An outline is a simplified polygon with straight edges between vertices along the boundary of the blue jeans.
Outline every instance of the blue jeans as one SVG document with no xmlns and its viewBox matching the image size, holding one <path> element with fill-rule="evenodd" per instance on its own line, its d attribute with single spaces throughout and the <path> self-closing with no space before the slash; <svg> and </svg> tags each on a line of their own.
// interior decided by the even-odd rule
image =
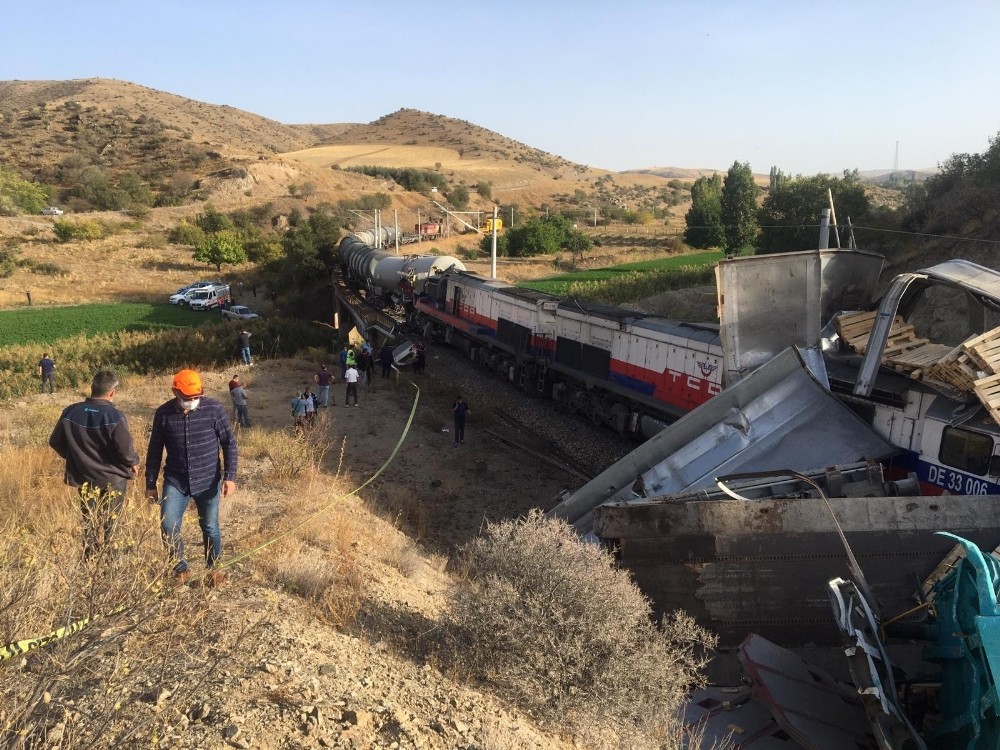
<svg viewBox="0 0 1000 750">
<path fill-rule="evenodd" d="M 318 390 L 317 393 L 322 407 L 328 407 L 329 401 L 330 386 L 329 385 L 325 386 L 318 386 Z"/>
<path fill-rule="evenodd" d="M 250 419 L 248 405 L 244 404 L 245 405 L 234 405 L 234 410 L 236 419 L 235 421 L 239 426 L 250 427 Z"/>
<path fill-rule="evenodd" d="M 221 535 L 218 520 L 221 486 L 221 481 L 209 489 L 190 497 L 172 485 L 165 483 L 161 504 L 161 532 L 164 540 L 170 547 L 177 562 L 174 568 L 175 572 L 183 572 L 189 568 L 184 556 L 184 543 L 180 532 L 184 513 L 189 503 L 190 498 L 194 500 L 198 513 L 198 520 L 202 531 L 204 552 L 208 567 L 213 567 L 221 557 L 222 551 Z"/>
<path fill-rule="evenodd" d="M 241 354 L 242 360 L 244 364 L 248 365 L 252 364 L 252 360 L 250 347 L 241 347 Z"/>
<path fill-rule="evenodd" d="M 49 392 L 54 394 L 54 374 L 51 373 L 41 376 L 40 393 L 44 393 L 46 384 L 48 382 Z"/>
</svg>

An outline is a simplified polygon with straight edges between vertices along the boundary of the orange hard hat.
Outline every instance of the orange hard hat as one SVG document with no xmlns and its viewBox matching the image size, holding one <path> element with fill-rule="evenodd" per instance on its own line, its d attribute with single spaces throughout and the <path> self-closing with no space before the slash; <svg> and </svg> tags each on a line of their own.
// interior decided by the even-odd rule
<svg viewBox="0 0 1000 750">
<path fill-rule="evenodd" d="M 190 397 L 201 396 L 204 392 L 202 381 L 199 374 L 193 370 L 189 369 L 185 369 L 176 373 L 172 382 L 172 387 L 185 397 Z"/>
</svg>

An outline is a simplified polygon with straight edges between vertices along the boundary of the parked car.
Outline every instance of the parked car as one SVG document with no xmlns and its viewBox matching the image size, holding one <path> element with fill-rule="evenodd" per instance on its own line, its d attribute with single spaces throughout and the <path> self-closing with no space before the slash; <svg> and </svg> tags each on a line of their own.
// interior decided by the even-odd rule
<svg viewBox="0 0 1000 750">
<path fill-rule="evenodd" d="M 169 301 L 171 304 L 184 305 L 188 304 L 198 288 L 194 287 L 185 287 L 169 297 Z"/>
<path fill-rule="evenodd" d="M 231 320 L 240 320 L 245 321 L 259 318 L 259 315 L 245 306 L 239 305 L 228 308 L 223 308 L 221 314 L 224 319 Z"/>
<path fill-rule="evenodd" d="M 192 290 L 188 305 L 193 310 L 204 310 L 224 306 L 227 302 L 231 301 L 230 292 L 230 287 L 227 285 L 204 287 Z"/>
<path fill-rule="evenodd" d="M 43 215 L 53 215 L 57 216 L 59 215 L 63 215 L 64 211 L 57 207 L 51 206 L 42 209 L 40 213 Z"/>
</svg>

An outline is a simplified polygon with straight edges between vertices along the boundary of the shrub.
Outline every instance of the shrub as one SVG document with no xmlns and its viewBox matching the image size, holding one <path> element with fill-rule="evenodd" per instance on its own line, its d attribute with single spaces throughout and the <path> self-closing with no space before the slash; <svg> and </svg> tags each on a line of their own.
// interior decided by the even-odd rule
<svg viewBox="0 0 1000 750">
<path fill-rule="evenodd" d="M 674 614 L 659 626 L 652 622 L 650 604 L 624 571 L 617 569 L 612 554 L 596 546 L 580 543 L 571 527 L 534 511 L 527 518 L 497 523 L 462 549 L 461 561 L 466 577 L 452 592 L 445 621 L 445 657 L 455 667 L 492 684 L 493 688 L 534 712 L 552 719 L 588 720 L 627 731 L 652 719 L 674 716 L 692 685 L 701 684 L 700 670 L 706 662 L 705 649 L 713 647 L 716 639 L 682 612 Z"/>
<path fill-rule="evenodd" d="M 168 232 L 167 237 L 168 241 L 173 244 L 186 245 L 197 247 L 205 240 L 205 232 L 201 227 L 184 222 L 182 222 Z"/>
<path fill-rule="evenodd" d="M 58 242 L 65 243 L 74 240 L 91 240 L 100 239 L 106 236 L 107 232 L 106 226 L 95 220 L 88 219 L 79 221 L 57 220 L 53 225 L 53 231 Z"/>
<path fill-rule="evenodd" d="M 29 265 L 31 272 L 42 275 L 53 276 L 64 276 L 69 273 L 67 269 L 54 263 L 48 262 L 31 262 Z"/>
</svg>

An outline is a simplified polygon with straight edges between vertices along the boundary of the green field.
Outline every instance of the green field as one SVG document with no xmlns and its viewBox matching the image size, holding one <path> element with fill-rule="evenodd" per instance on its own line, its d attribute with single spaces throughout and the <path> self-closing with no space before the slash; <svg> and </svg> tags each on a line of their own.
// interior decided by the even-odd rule
<svg viewBox="0 0 1000 750">
<path fill-rule="evenodd" d="M 573 287 L 592 285 L 596 282 L 612 284 L 618 279 L 631 282 L 643 274 L 654 274 L 658 276 L 671 272 L 688 273 L 695 269 L 699 278 L 704 275 L 702 271 L 711 267 L 725 256 L 721 251 L 707 251 L 583 271 L 567 273 L 545 278 L 522 282 L 520 286 L 560 296 L 567 296 L 574 292 Z"/>
<path fill-rule="evenodd" d="M 0 348 L 19 344 L 50 343 L 82 334 L 91 335 L 121 331 L 145 331 L 196 326 L 220 321 L 220 315 L 212 312 L 194 312 L 185 307 L 168 304 L 128 303 L 106 303 L 75 306 L 48 308 L 36 307 L 0 312 Z"/>
</svg>

